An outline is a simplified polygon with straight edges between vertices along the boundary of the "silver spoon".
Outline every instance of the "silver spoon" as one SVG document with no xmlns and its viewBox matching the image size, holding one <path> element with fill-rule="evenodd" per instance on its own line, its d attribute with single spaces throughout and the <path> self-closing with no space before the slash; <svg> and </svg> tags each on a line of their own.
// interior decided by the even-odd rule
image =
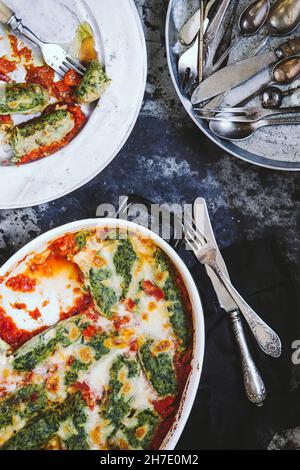
<svg viewBox="0 0 300 470">
<path fill-rule="evenodd" d="M 232 141 L 237 140 L 243 140 L 247 139 L 253 135 L 257 130 L 263 127 L 271 126 L 292 125 L 300 124 L 300 116 L 296 117 L 274 118 L 264 119 L 254 122 L 234 122 L 234 113 L 231 117 L 227 112 L 227 120 L 224 116 L 224 119 L 219 121 L 212 121 L 209 126 L 212 132 L 219 137 L 223 139 Z"/>
<path fill-rule="evenodd" d="M 287 35 L 297 28 L 300 21 L 300 0 L 277 0 L 271 9 L 267 23 L 268 33 L 262 41 L 255 51 L 255 56 L 264 47 L 272 36 L 276 36 Z"/>
<path fill-rule="evenodd" d="M 275 65 L 272 70 L 271 74 L 271 78 L 268 82 L 263 85 L 254 93 L 249 96 L 241 102 L 235 106 L 243 106 L 253 99 L 261 95 L 263 91 L 273 85 L 288 85 L 298 79 L 300 75 L 300 56 L 292 56 L 282 60 Z"/>
<path fill-rule="evenodd" d="M 212 73 L 218 70 L 222 65 L 224 61 L 230 53 L 236 46 L 243 37 L 248 37 L 253 35 L 257 33 L 264 25 L 269 15 L 270 9 L 270 0 L 257 0 L 253 3 L 243 11 L 240 17 L 239 24 L 239 34 L 231 45 L 222 55 L 218 61 L 214 65 L 212 69 Z"/>
<path fill-rule="evenodd" d="M 297 87 L 287 90 L 284 91 L 277 87 L 273 86 L 272 86 L 263 91 L 260 98 L 262 106 L 266 109 L 279 109 L 282 105 L 284 98 L 292 95 L 297 93 L 295 92 L 300 92 L 300 87 Z M 300 101 L 299 99 L 299 103 L 300 105 Z"/>
</svg>

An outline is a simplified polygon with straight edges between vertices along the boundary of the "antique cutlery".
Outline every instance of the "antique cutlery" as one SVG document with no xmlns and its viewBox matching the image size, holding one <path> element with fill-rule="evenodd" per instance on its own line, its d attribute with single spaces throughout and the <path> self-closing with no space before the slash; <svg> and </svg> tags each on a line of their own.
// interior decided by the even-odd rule
<svg viewBox="0 0 300 470">
<path fill-rule="evenodd" d="M 264 47 L 272 36 L 288 35 L 289 34 L 296 29 L 300 21 L 300 4 L 299 0 L 277 0 L 275 4 L 272 6 L 267 23 L 268 33 L 261 43 L 255 51 L 255 55 Z"/>
<path fill-rule="evenodd" d="M 198 9 L 192 16 L 184 25 L 181 29 L 179 33 L 179 40 L 183 45 L 188 46 L 194 41 L 199 32 L 199 27 L 200 9 Z M 205 12 L 204 27 L 206 30 L 209 23 L 209 14 L 212 8 L 217 0 L 210 0 L 205 7 Z"/>
<path fill-rule="evenodd" d="M 288 85 L 297 79 L 300 75 L 300 56 L 292 56 L 292 57 L 284 59 L 276 64 L 273 68 L 271 75 L 270 81 L 266 83 L 259 87 L 259 89 L 252 94 L 241 102 L 236 105 L 238 106 L 243 106 L 254 98 L 258 96 L 267 88 L 273 85 Z"/>
<path fill-rule="evenodd" d="M 185 239 L 188 244 L 198 259 L 202 264 L 210 266 L 226 290 L 240 310 L 248 324 L 259 346 L 266 354 L 276 358 L 281 355 L 281 343 L 279 338 L 275 332 L 260 318 L 241 296 L 233 286 L 228 278 L 219 267 L 217 260 L 217 251 L 202 233 L 199 227 L 195 223 L 191 216 L 186 213 L 184 219 L 185 229 L 186 227 Z"/>
<path fill-rule="evenodd" d="M 277 61 L 277 60 L 292 56 L 296 54 L 300 51 L 300 37 L 292 39 L 282 44 L 278 47 L 264 54 L 253 57 L 228 66 L 223 69 L 218 71 L 200 83 L 192 95 L 191 101 L 193 105 L 200 103 L 216 96 L 243 83 L 257 74 L 263 69 Z"/>
<path fill-rule="evenodd" d="M 206 270 L 212 282 L 214 289 L 219 301 L 220 305 L 229 316 L 230 321 L 239 350 L 241 359 L 245 391 L 248 398 L 251 402 L 258 406 L 262 406 L 266 397 L 266 390 L 261 376 L 254 362 L 249 349 L 245 335 L 244 328 L 241 320 L 239 308 L 227 291 L 214 272 L 209 266 L 206 266 Z M 204 199 L 198 198 L 195 202 L 195 220 L 198 226 L 198 213 L 201 224 L 204 211 L 204 232 L 205 238 L 217 249 L 217 262 L 224 274 L 229 278 L 229 274 L 226 265 L 216 242 L 210 220 L 206 203 Z"/>
<path fill-rule="evenodd" d="M 239 34 L 230 46 L 222 55 L 216 63 L 212 68 L 212 73 L 213 73 L 220 68 L 232 50 L 236 47 L 240 40 L 244 37 L 248 37 L 256 34 L 264 25 L 269 15 L 270 7 L 270 0 L 257 0 L 246 8 L 242 13 L 239 20 Z"/>
<path fill-rule="evenodd" d="M 178 72 L 179 80 L 181 88 L 185 88 L 188 93 L 188 91 L 190 86 L 195 83 L 199 72 L 198 70 L 199 50 L 199 41 L 198 34 L 199 36 L 200 14 L 200 10 L 198 10 L 189 21 L 185 25 L 182 33 L 181 29 L 181 41 L 189 41 L 193 36 L 194 40 L 192 45 L 180 56 L 178 63 Z M 204 32 L 205 32 L 209 24 L 208 16 L 212 7 L 216 0 L 210 0 L 206 6 L 205 11 L 204 28 Z M 197 18 L 197 29 L 196 34 L 194 34 L 195 26 L 196 16 Z M 192 31 L 190 33 L 189 27 Z"/>
<path fill-rule="evenodd" d="M 59 45 L 44 42 L 33 33 L 28 27 L 24 26 L 21 19 L 17 18 L 16 14 L 2 1 L 0 0 L 0 20 L 1 22 L 10 26 L 13 31 L 18 32 L 27 39 L 39 46 L 43 55 L 45 62 L 59 74 L 59 75 L 64 76 L 70 69 L 74 69 L 79 74 L 83 76 L 87 69 L 76 59 L 70 56 L 68 52 Z"/>
<path fill-rule="evenodd" d="M 204 71 L 206 76 L 211 75 L 215 55 L 218 48 L 222 40 L 225 31 L 224 26 L 224 20 L 231 2 L 231 0 L 222 0 L 222 1 L 214 17 L 210 23 L 207 29 L 205 37 L 206 54 L 205 61 L 205 67 Z"/>
<path fill-rule="evenodd" d="M 230 121 L 230 116 L 229 113 L 225 119 L 210 122 L 209 126 L 212 132 L 219 137 L 223 139 L 232 141 L 237 140 L 243 140 L 247 139 L 253 135 L 258 129 L 269 126 L 295 125 L 300 124 L 300 117 L 295 117 L 269 118 L 259 120 L 255 122 L 237 122 L 234 120 Z"/>
</svg>

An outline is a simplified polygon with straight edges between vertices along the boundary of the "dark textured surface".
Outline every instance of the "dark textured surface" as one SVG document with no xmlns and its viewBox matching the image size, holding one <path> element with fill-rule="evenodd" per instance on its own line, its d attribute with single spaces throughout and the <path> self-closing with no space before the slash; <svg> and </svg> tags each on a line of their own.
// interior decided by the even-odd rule
<svg viewBox="0 0 300 470">
<path fill-rule="evenodd" d="M 77 219 L 95 217 L 98 205 L 102 203 L 117 203 L 119 196 L 129 193 L 138 193 L 157 202 L 178 203 L 191 203 L 196 197 L 201 196 L 207 199 L 218 241 L 221 247 L 226 247 L 238 242 L 274 235 L 278 238 L 280 246 L 299 290 L 300 281 L 299 254 L 299 238 L 300 174 L 279 172 L 256 167 L 226 155 L 206 138 L 188 119 L 177 98 L 168 73 L 164 43 L 165 0 L 136 0 L 143 20 L 147 37 L 149 65 L 148 83 L 142 111 L 131 137 L 119 155 L 104 172 L 83 188 L 57 201 L 34 208 L 20 210 L 0 211 L 0 264 L 4 262 L 19 248 L 40 234 L 52 228 Z"/>
</svg>

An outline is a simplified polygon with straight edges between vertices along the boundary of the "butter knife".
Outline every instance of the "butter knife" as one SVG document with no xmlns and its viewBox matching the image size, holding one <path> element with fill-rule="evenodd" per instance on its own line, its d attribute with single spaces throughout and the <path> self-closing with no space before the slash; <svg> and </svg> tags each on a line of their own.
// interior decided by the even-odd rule
<svg viewBox="0 0 300 470">
<path fill-rule="evenodd" d="M 266 397 L 266 390 L 261 376 L 254 362 L 247 343 L 238 307 L 212 269 L 208 266 L 205 267 L 210 278 L 219 301 L 220 305 L 229 316 L 241 357 L 245 391 L 248 398 L 251 402 L 258 406 L 262 406 Z M 217 250 L 217 262 L 223 272 L 229 277 L 228 271 L 217 244 L 212 227 L 206 202 L 202 197 L 195 200 L 194 209 L 195 219 L 197 226 L 201 227 L 204 234 L 207 239 Z"/>
<path fill-rule="evenodd" d="M 300 37 L 292 39 L 282 44 L 278 47 L 264 54 L 253 57 L 236 63 L 223 68 L 207 78 L 196 88 L 192 96 L 191 101 L 193 105 L 203 102 L 239 85 L 245 82 L 270 65 L 280 60 L 297 54 L 300 50 Z"/>
</svg>

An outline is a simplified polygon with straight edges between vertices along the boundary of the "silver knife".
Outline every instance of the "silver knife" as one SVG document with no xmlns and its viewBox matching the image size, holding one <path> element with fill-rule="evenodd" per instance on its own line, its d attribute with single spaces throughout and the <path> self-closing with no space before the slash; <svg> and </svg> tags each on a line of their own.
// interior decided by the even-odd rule
<svg viewBox="0 0 300 470">
<path fill-rule="evenodd" d="M 194 92 L 191 99 L 191 103 L 194 105 L 207 100 L 227 91 L 243 83 L 251 78 L 268 66 L 284 58 L 297 54 L 300 50 L 300 37 L 298 37 L 282 44 L 270 52 L 244 60 L 228 66 L 216 72 L 201 83 Z"/>
<path fill-rule="evenodd" d="M 254 362 L 248 347 L 243 328 L 238 307 L 211 268 L 207 266 L 205 267 L 210 278 L 219 301 L 220 305 L 229 315 L 233 329 L 234 334 L 238 345 L 242 363 L 245 390 L 248 398 L 251 402 L 258 406 L 262 406 L 266 397 L 266 389 L 260 374 L 257 369 Z M 197 226 L 201 227 L 205 236 L 217 250 L 217 262 L 221 270 L 229 277 L 228 271 L 217 244 L 212 227 L 206 202 L 202 197 L 195 200 L 194 208 L 195 218 Z"/>
</svg>

